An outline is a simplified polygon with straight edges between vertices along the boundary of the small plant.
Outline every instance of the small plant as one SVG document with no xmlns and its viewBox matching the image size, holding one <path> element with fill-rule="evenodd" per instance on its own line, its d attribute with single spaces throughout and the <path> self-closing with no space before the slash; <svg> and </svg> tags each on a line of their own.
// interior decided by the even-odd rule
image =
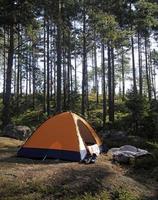
<svg viewBox="0 0 158 200">
<path fill-rule="evenodd" d="M 114 192 L 113 191 L 112 198 L 110 199 L 115 200 L 141 200 L 139 199 L 137 197 L 136 198 L 134 194 L 132 194 L 124 189 L 122 188 L 119 189 Z"/>
</svg>

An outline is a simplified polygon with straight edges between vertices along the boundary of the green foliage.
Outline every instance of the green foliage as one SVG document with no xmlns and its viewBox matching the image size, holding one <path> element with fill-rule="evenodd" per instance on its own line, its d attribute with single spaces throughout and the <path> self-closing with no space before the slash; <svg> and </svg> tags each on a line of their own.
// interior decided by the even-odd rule
<svg viewBox="0 0 158 200">
<path fill-rule="evenodd" d="M 65 190 L 60 184 L 58 187 L 53 187 L 50 183 L 44 184 L 41 182 L 36 180 L 31 181 L 19 182 L 21 181 L 14 182 L 10 181 L 6 182 L 2 180 L 1 180 L 3 184 L 1 184 L 2 188 L 0 190 L 1 195 L 2 195 L 4 200 L 10 199 L 13 200 L 26 199 L 33 200 L 38 199 L 42 199 L 46 196 L 51 198 L 67 200 L 71 199 L 72 200 L 123 200 L 139 200 L 134 195 L 124 189 L 120 188 L 122 189 L 115 190 L 110 193 L 105 190 L 95 194 L 89 193 L 84 193 L 83 195 L 74 190 L 70 192 L 70 191 Z M 73 192 L 73 194 L 70 193 Z"/>
<path fill-rule="evenodd" d="M 115 105 L 115 110 L 116 114 L 119 113 L 125 114 L 129 112 L 129 111 L 124 101 L 123 101 L 119 99 L 120 100 L 116 100 Z"/>
<path fill-rule="evenodd" d="M 17 117 L 17 116 L 13 118 L 13 122 L 17 125 L 26 125 L 30 127 L 36 127 L 44 121 L 45 121 L 47 117 L 46 116 L 42 111 L 36 111 L 28 110 L 23 114 L 22 114 Z"/>
<path fill-rule="evenodd" d="M 148 115 L 149 109 L 149 104 L 146 98 L 138 94 L 136 94 L 132 91 L 129 91 L 127 95 L 126 105 L 129 110 L 131 114 L 131 119 L 132 125 L 131 130 L 135 132 L 137 134 L 138 134 L 141 124 L 142 120 Z"/>
<path fill-rule="evenodd" d="M 158 113 L 150 113 L 148 116 L 144 117 L 143 121 L 142 122 L 142 128 L 141 128 L 143 135 L 144 136 L 148 137 L 150 139 L 154 138 L 158 138 Z"/>
<path fill-rule="evenodd" d="M 78 199 L 85 200 L 139 200 L 139 199 L 129 192 L 124 189 L 120 188 L 120 189 L 114 191 L 110 193 L 106 191 L 104 191 L 98 194 L 94 195 L 93 195 L 90 193 L 86 193 L 82 196 L 77 197 L 72 200 L 80 200 Z"/>
<path fill-rule="evenodd" d="M 97 199 L 102 200 L 110 200 L 111 198 L 110 199 L 110 194 L 108 192 L 104 191 L 105 192 L 100 192 L 102 193 L 95 195 L 90 194 L 92 193 L 86 193 L 82 196 L 77 197 L 72 200 L 99 200 Z"/>
<path fill-rule="evenodd" d="M 157 3 L 153 3 L 148 1 L 143 0 L 139 0 L 137 4 L 136 5 L 136 18 L 135 20 L 137 28 L 140 32 L 143 32 L 148 33 L 148 31 L 152 28 L 157 26 L 158 25 L 157 16 L 156 18 L 157 14 L 158 7 Z"/>
<path fill-rule="evenodd" d="M 138 198 L 134 196 L 134 195 L 127 191 L 121 188 L 120 189 L 115 191 L 113 194 L 113 198 L 111 199 L 120 200 L 138 200 Z"/>
<path fill-rule="evenodd" d="M 102 126 L 102 112 L 100 111 L 95 110 L 97 111 L 90 111 L 88 115 L 88 120 L 93 127 L 98 131 L 101 130 Z"/>
<path fill-rule="evenodd" d="M 149 105 L 147 101 L 146 97 L 142 96 L 138 94 L 136 94 L 132 91 L 131 91 L 127 94 L 127 98 L 126 105 L 129 110 L 132 114 L 134 120 L 139 120 L 139 119 L 144 117 L 148 113 L 149 109 Z"/>
</svg>

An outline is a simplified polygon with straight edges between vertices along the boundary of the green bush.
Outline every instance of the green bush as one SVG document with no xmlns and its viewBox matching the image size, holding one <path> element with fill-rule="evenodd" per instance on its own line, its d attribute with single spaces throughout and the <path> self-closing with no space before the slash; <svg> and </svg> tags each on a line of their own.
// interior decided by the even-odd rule
<svg viewBox="0 0 158 200">
<path fill-rule="evenodd" d="M 152 113 L 151 113 L 142 120 L 142 124 L 141 129 L 142 136 L 146 137 L 150 139 L 154 138 L 158 138 L 158 113 L 154 113 L 156 112 Z"/>
<path fill-rule="evenodd" d="M 118 113 L 123 113 L 124 114 L 129 112 L 129 111 L 125 103 L 126 102 L 120 101 L 116 101 L 115 104 L 115 112 Z"/>
<path fill-rule="evenodd" d="M 103 117 L 102 112 L 98 111 L 91 111 L 90 113 L 89 111 L 88 118 L 87 119 L 92 126 L 98 131 L 102 129 L 102 119 Z"/>
<path fill-rule="evenodd" d="M 31 127 L 35 127 L 37 126 L 47 119 L 46 114 L 45 114 L 41 111 L 35 111 L 27 110 L 25 113 L 13 118 L 13 122 L 17 125 L 25 125 Z"/>
</svg>

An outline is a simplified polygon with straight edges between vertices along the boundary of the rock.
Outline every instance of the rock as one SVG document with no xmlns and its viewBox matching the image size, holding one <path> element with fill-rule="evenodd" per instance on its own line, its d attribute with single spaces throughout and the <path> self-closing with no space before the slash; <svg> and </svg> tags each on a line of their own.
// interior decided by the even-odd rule
<svg viewBox="0 0 158 200">
<path fill-rule="evenodd" d="M 111 154 L 113 158 L 113 160 L 118 162 L 121 163 L 129 163 L 130 160 L 134 160 L 139 159 L 146 156 L 150 155 L 151 154 L 147 151 L 142 149 L 137 148 L 134 146 L 129 145 L 125 145 L 119 148 L 113 148 L 108 151 L 108 154 Z"/>
<path fill-rule="evenodd" d="M 5 136 L 13 138 L 20 140 L 24 140 L 28 138 L 31 134 L 31 129 L 29 127 L 25 126 L 16 126 L 12 124 L 8 124 L 4 129 L 3 132 L 3 136 Z"/>
</svg>

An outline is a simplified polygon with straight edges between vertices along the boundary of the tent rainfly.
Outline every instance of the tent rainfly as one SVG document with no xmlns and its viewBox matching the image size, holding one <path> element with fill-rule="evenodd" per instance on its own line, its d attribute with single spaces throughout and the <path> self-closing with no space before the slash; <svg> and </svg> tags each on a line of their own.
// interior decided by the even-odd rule
<svg viewBox="0 0 158 200">
<path fill-rule="evenodd" d="M 83 160 L 87 154 L 94 154 L 99 155 L 101 148 L 102 142 L 93 129 L 84 119 L 73 113 L 69 112 L 65 112 L 52 117 L 51 117 L 42 124 L 39 127 L 23 145 L 19 150 L 17 154 L 18 156 L 30 158 L 38 158 L 42 159 L 49 158 L 60 159 L 64 160 L 77 161 Z"/>
</svg>

